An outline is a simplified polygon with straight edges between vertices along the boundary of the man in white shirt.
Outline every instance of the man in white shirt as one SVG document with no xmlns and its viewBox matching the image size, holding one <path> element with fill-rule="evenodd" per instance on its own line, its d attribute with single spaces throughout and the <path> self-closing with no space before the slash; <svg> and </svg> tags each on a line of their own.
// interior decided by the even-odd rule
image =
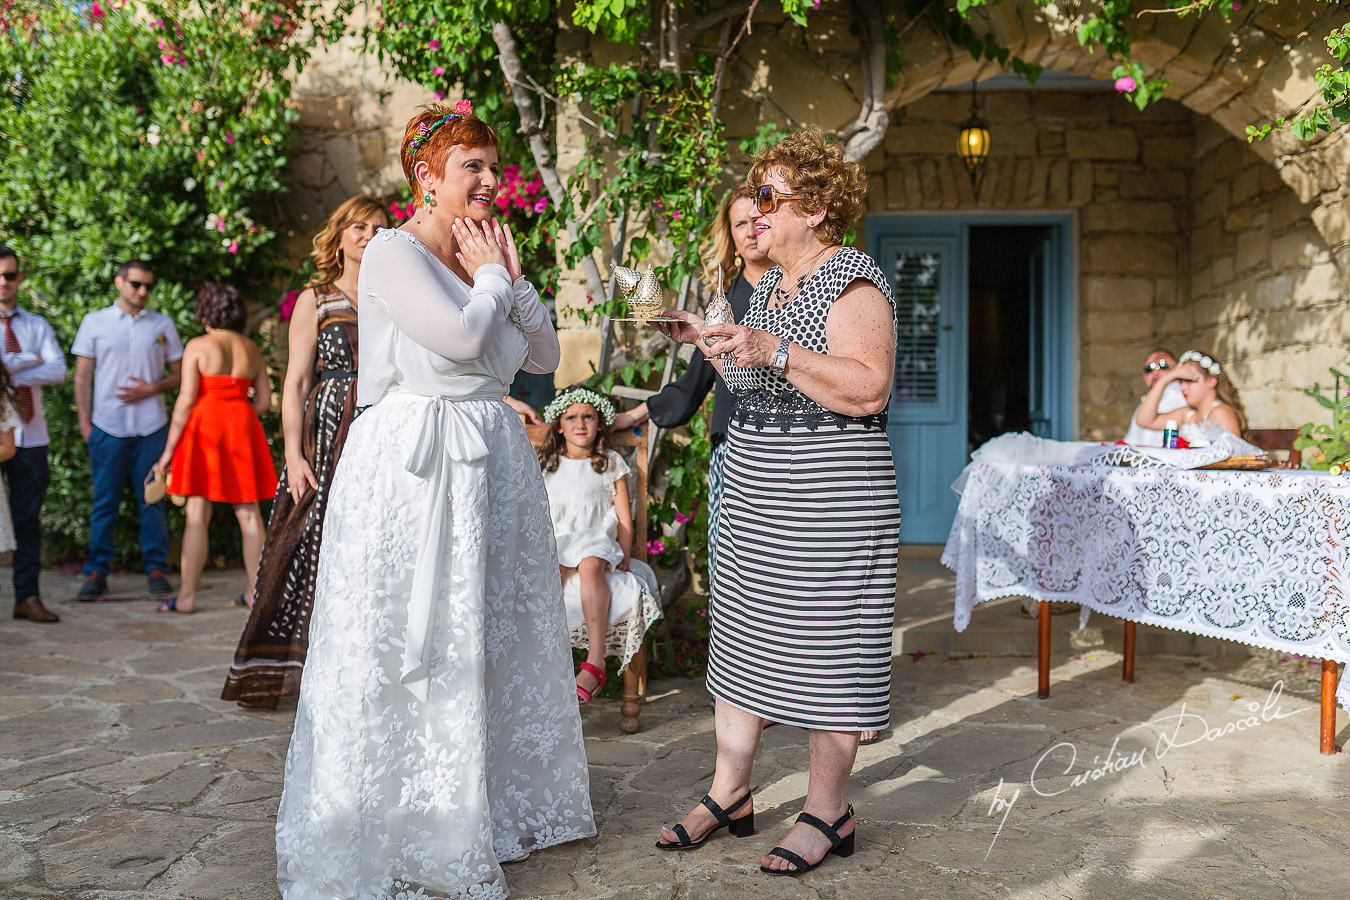
<svg viewBox="0 0 1350 900">
<path fill-rule="evenodd" d="M 67 372 L 65 357 L 47 320 L 17 307 L 18 290 L 23 278 L 16 252 L 7 246 L 0 245 L 0 318 L 3 322 L 3 361 L 15 388 L 19 424 L 15 431 L 16 455 L 0 465 L 7 483 L 9 510 L 14 528 L 16 548 L 12 556 L 15 597 L 14 617 L 42 623 L 56 623 L 60 617 L 46 609 L 40 600 L 39 579 L 41 564 L 41 510 L 49 480 L 48 449 L 49 441 L 40 387 L 64 382 Z"/>
<path fill-rule="evenodd" d="M 1168 369 L 1174 368 L 1177 364 L 1176 358 L 1168 350 L 1158 349 L 1150 353 L 1146 359 L 1143 372 L 1147 390 L 1152 388 Z M 1125 443 L 1136 446 L 1151 447 L 1161 447 L 1163 435 L 1161 431 L 1141 427 L 1136 422 L 1142 403 L 1142 399 L 1132 415 L 1127 433 L 1124 439 Z M 1166 386 L 1159 402 L 1158 413 L 1163 414 L 1185 408 L 1187 404 L 1178 383 L 1174 381 Z"/>
<path fill-rule="evenodd" d="M 85 315 L 71 351 L 76 355 L 75 394 L 81 430 L 90 451 L 94 496 L 90 522 L 90 556 L 85 566 L 86 582 L 79 592 L 80 600 L 94 600 L 105 593 L 113 556 L 116 519 L 125 488 L 130 485 L 140 513 L 140 545 L 151 596 L 163 596 L 173 591 L 166 578 L 169 541 L 163 503 L 145 504 L 143 481 L 164 451 L 168 428 L 164 394 L 179 387 L 183 347 L 171 318 L 145 308 L 156 279 L 149 263 L 137 260 L 122 264 L 115 281 L 119 296 L 114 305 Z"/>
</svg>

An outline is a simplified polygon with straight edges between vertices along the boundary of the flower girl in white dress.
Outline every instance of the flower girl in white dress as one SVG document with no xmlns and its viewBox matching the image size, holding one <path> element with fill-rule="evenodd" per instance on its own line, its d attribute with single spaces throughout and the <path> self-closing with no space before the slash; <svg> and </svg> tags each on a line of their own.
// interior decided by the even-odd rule
<svg viewBox="0 0 1350 900">
<path fill-rule="evenodd" d="M 461 105 L 454 110 L 432 106 L 408 123 L 401 157 L 420 207 L 409 224 L 379 232 L 366 248 L 358 282 L 361 361 L 357 403 L 370 407 L 353 423 L 332 483 L 322 538 L 308 653 L 277 821 L 278 882 L 285 900 L 497 900 L 508 895 L 500 864 L 522 859 L 531 851 L 596 833 L 552 530 L 543 482 L 522 423 L 502 399 L 517 370 L 550 373 L 560 360 L 557 336 L 534 288 L 523 278 L 514 241 L 490 216 L 498 182 L 496 135 Z"/>
<path fill-rule="evenodd" d="M 561 394 L 544 410 L 544 418 L 552 427 L 538 453 L 546 484 L 564 587 L 563 594 L 573 646 L 588 651 L 578 676 L 576 691 L 581 703 L 588 703 L 605 683 L 605 656 L 618 655 L 621 673 L 641 646 L 647 628 L 660 616 L 659 587 L 653 570 L 644 562 L 632 559 L 633 517 L 626 475 L 631 471 L 620 455 L 608 447 L 608 429 L 616 415 L 610 400 L 584 387 L 574 387 Z"/>
</svg>

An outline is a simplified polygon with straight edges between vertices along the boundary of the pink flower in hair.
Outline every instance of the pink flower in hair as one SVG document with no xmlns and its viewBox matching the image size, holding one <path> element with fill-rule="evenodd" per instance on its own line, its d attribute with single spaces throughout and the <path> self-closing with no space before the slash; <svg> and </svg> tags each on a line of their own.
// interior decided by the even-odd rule
<svg viewBox="0 0 1350 900">
<path fill-rule="evenodd" d="M 471 102 L 466 99 L 462 99 L 455 104 L 455 113 L 466 114 L 472 113 L 473 110 Z"/>
</svg>

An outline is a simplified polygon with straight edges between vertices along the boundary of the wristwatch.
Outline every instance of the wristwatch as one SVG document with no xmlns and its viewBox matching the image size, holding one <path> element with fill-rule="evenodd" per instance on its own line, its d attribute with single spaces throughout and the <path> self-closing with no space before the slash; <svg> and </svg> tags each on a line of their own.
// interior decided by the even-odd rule
<svg viewBox="0 0 1350 900">
<path fill-rule="evenodd" d="M 789 338 L 783 338 L 772 363 L 772 367 L 780 373 L 784 372 L 788 362 L 788 358 Z"/>
</svg>

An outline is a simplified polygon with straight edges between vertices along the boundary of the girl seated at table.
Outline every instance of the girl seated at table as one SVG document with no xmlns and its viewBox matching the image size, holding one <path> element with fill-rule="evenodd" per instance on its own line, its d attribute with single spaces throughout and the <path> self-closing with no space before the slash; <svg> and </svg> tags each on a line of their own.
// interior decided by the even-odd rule
<svg viewBox="0 0 1350 900">
<path fill-rule="evenodd" d="M 1177 364 L 1154 383 L 1141 405 L 1136 421 L 1141 427 L 1162 430 L 1170 419 L 1179 422 L 1179 434 L 1192 446 L 1204 446 L 1211 443 L 1215 427 L 1241 437 L 1246 433 L 1248 426 L 1244 408 L 1237 391 L 1223 370 L 1219 362 L 1209 355 L 1194 349 L 1182 354 Z M 1188 407 L 1161 414 L 1157 410 L 1165 387 L 1173 381 L 1178 381 Z"/>
<path fill-rule="evenodd" d="M 568 623 L 573 646 L 587 651 L 587 660 L 581 663 L 576 689 L 580 703 L 588 703 L 605 684 L 605 656 L 619 655 L 621 672 L 640 647 L 648 626 L 661 616 L 656 575 L 647 564 L 631 558 L 634 528 L 626 476 L 630 468 L 608 444 L 609 429 L 616 412 L 607 397 L 583 387 L 573 387 L 556 398 L 545 410 L 544 418 L 552 427 L 537 454 L 543 471 L 555 533 Z"/>
</svg>

